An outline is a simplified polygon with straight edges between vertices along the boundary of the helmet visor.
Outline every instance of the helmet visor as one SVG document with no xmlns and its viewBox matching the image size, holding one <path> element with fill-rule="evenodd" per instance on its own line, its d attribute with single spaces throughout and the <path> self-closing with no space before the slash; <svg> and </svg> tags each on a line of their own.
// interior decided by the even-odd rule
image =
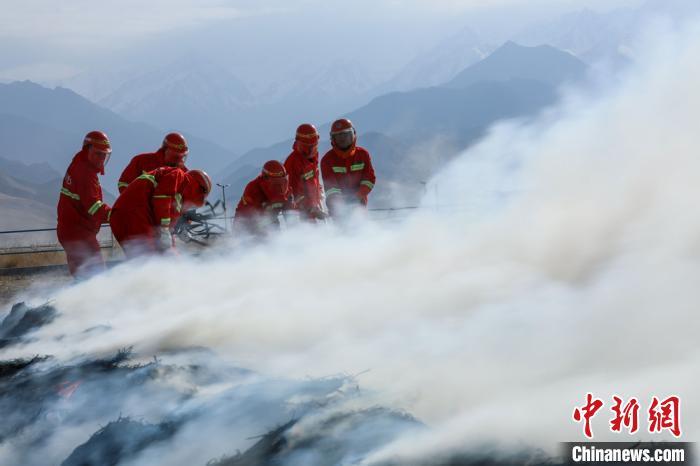
<svg viewBox="0 0 700 466">
<path fill-rule="evenodd" d="M 342 150 L 345 150 L 351 147 L 354 141 L 354 132 L 351 128 L 346 130 L 334 133 L 331 136 L 332 141 L 335 146 Z"/>
<path fill-rule="evenodd" d="M 91 164 L 101 170 L 103 170 L 110 158 L 111 154 L 111 150 L 101 150 L 96 147 L 92 147 L 88 155 L 88 158 Z"/>
</svg>

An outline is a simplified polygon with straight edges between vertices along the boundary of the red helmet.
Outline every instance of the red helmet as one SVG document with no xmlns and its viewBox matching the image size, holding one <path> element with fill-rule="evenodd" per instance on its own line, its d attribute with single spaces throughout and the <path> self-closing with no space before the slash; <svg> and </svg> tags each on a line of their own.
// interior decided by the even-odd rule
<svg viewBox="0 0 700 466">
<path fill-rule="evenodd" d="M 205 171 L 198 169 L 188 170 L 188 176 L 192 178 L 199 186 L 203 193 L 207 195 L 211 193 L 212 186 L 212 182 L 210 177 Z"/>
<path fill-rule="evenodd" d="M 83 143 L 83 148 L 88 146 L 92 146 L 102 152 L 111 153 L 111 145 L 109 140 L 107 136 L 104 132 L 100 131 L 91 131 L 85 135 Z"/>
<path fill-rule="evenodd" d="M 90 165 L 99 173 L 104 174 L 105 165 L 106 165 L 110 157 L 111 151 L 111 144 L 106 134 L 101 131 L 91 131 L 84 136 L 83 149 L 88 149 L 87 155 L 87 159 Z"/>
<path fill-rule="evenodd" d="M 263 178 L 279 178 L 287 176 L 286 170 L 283 164 L 275 160 L 271 160 L 264 164 L 262 169 L 262 173 Z"/>
<path fill-rule="evenodd" d="M 188 154 L 188 148 L 187 143 L 183 135 L 179 133 L 170 133 L 165 136 L 163 143 L 163 148 L 169 149 L 179 154 L 186 155 Z"/>
<path fill-rule="evenodd" d="M 356 132 L 351 121 L 347 119 L 338 119 L 332 124 L 330 133 L 331 143 L 333 147 L 342 151 L 347 151 L 353 149 L 356 142 Z"/>
<path fill-rule="evenodd" d="M 289 185 L 286 169 L 279 161 L 272 160 L 265 163 L 262 170 L 262 180 L 260 185 L 269 202 L 286 202 Z"/>
<path fill-rule="evenodd" d="M 304 155 L 308 158 L 313 158 L 318 156 L 318 143 L 320 138 L 317 129 L 311 124 L 306 123 L 299 126 L 297 129 L 293 148 Z"/>
<path fill-rule="evenodd" d="M 295 142 L 297 142 L 308 145 L 313 145 L 317 144 L 320 138 L 319 134 L 317 130 L 314 125 L 306 123 L 300 125 L 297 129 L 296 133 Z"/>
<path fill-rule="evenodd" d="M 204 204 L 206 197 L 210 194 L 212 187 L 212 182 L 210 177 L 205 171 L 197 169 L 187 171 L 188 184 L 183 194 L 183 202 L 187 204 L 193 204 L 198 207 L 200 207 Z"/>
<path fill-rule="evenodd" d="M 187 143 L 183 135 L 179 133 L 169 133 L 164 138 L 162 147 L 165 151 L 165 163 L 170 166 L 174 166 L 183 168 L 185 163 L 188 152 L 188 148 Z"/>
</svg>

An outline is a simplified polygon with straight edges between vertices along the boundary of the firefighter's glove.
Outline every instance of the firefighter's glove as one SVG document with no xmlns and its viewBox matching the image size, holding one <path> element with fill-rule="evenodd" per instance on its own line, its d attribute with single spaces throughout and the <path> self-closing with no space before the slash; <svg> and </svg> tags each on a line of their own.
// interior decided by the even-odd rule
<svg viewBox="0 0 700 466">
<path fill-rule="evenodd" d="M 310 217 L 317 220 L 323 220 L 327 218 L 328 216 L 329 215 L 318 207 L 313 207 L 309 212 Z"/>
<path fill-rule="evenodd" d="M 368 201 L 368 197 L 367 194 L 361 191 L 356 194 L 356 198 L 359 203 L 364 206 L 367 206 Z"/>
<path fill-rule="evenodd" d="M 158 235 L 156 239 L 157 242 L 157 246 L 160 251 L 166 251 L 172 248 L 173 244 L 173 238 L 169 228 L 167 227 L 160 227 Z"/>
</svg>

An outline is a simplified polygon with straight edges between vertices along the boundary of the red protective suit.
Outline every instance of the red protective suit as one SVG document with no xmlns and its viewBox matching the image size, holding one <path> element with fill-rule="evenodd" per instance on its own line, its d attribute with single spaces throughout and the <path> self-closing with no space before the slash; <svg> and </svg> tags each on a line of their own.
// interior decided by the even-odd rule
<svg viewBox="0 0 700 466">
<path fill-rule="evenodd" d="M 288 175 L 290 188 L 295 204 L 302 214 L 309 218 L 315 218 L 314 212 L 321 212 L 322 189 L 320 181 L 318 161 L 318 157 L 309 158 L 295 149 L 285 160 L 284 165 Z"/>
<path fill-rule="evenodd" d="M 367 197 L 373 188 L 376 179 L 369 152 L 361 147 L 356 147 L 347 154 L 335 149 L 329 150 L 321 160 L 321 169 L 329 212 L 333 217 L 335 208 L 338 202 L 357 203 L 367 206 Z"/>
<path fill-rule="evenodd" d="M 277 216 L 281 210 L 293 207 L 291 188 L 287 188 L 286 193 L 267 194 L 264 185 L 266 181 L 261 175 L 248 183 L 238 204 L 235 212 L 233 224 L 235 230 L 240 227 L 250 233 L 258 235 L 265 233 L 266 228 L 270 225 L 279 225 Z"/>
<path fill-rule="evenodd" d="M 67 262 L 70 273 L 74 276 L 80 275 L 84 272 L 91 272 L 105 268 L 102 256 L 97 238 L 101 223 L 107 222 L 110 212 L 110 207 L 102 201 L 102 192 L 98 177 L 99 170 L 88 162 L 88 149 L 83 149 L 75 155 L 64 177 L 57 208 L 57 236 L 66 253 Z"/>
<path fill-rule="evenodd" d="M 134 156 L 122 173 L 118 182 L 118 188 L 121 194 L 129 184 L 142 174 L 152 171 L 158 168 L 168 166 L 168 165 L 165 161 L 165 149 L 162 148 L 153 153 L 145 153 Z M 183 167 L 186 172 L 188 170 Z"/>
<path fill-rule="evenodd" d="M 159 252 L 156 240 L 160 227 L 171 227 L 180 215 L 185 192 L 188 183 L 186 171 L 176 167 L 161 167 L 146 173 L 142 174 L 129 184 L 114 204 L 110 218 L 110 224 L 114 235 L 128 259 L 145 253 Z"/>
</svg>

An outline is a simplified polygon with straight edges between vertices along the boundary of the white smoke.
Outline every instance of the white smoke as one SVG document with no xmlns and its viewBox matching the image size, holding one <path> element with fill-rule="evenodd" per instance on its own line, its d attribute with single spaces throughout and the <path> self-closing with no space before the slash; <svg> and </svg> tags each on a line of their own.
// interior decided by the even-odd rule
<svg viewBox="0 0 700 466">
<path fill-rule="evenodd" d="M 353 406 L 380 404 L 409 411 L 431 427 L 426 433 L 401 439 L 373 456 L 366 463 L 462 450 L 487 442 L 540 446 L 552 451 L 557 441 L 582 440 L 582 426 L 573 422 L 572 413 L 590 391 L 607 403 L 593 423 L 595 439 L 630 440 L 629 436 L 609 433 L 611 395 L 640 398 L 642 412 L 639 438 L 666 439 L 668 435 L 646 435 L 646 412 L 651 396 L 681 395 L 683 439 L 695 440 L 700 432 L 700 407 L 693 396 L 700 391 L 696 369 L 700 354 L 698 313 L 700 264 L 700 143 L 700 60 L 700 27 L 690 27 L 682 33 L 667 34 L 623 80 L 604 92 L 571 94 L 561 106 L 530 125 L 514 123 L 497 126 L 483 142 L 465 154 L 436 179 L 440 202 L 469 205 L 467 213 L 454 209 L 418 214 L 394 225 L 364 225 L 344 234 L 333 228 L 300 227 L 253 250 L 219 250 L 196 261 L 184 258 L 125 264 L 87 282 L 63 290 L 54 297 L 63 317 L 37 333 L 38 341 L 3 353 L 3 358 L 48 353 L 66 358 L 85 353 L 105 353 L 130 345 L 145 356 L 184 346 L 207 346 L 229 360 L 270 377 L 298 378 L 360 373 L 359 382 L 369 395 L 352 401 Z M 103 332 L 83 332 L 101 324 L 111 328 Z M 177 461 L 176 449 L 168 461 Z"/>
</svg>

